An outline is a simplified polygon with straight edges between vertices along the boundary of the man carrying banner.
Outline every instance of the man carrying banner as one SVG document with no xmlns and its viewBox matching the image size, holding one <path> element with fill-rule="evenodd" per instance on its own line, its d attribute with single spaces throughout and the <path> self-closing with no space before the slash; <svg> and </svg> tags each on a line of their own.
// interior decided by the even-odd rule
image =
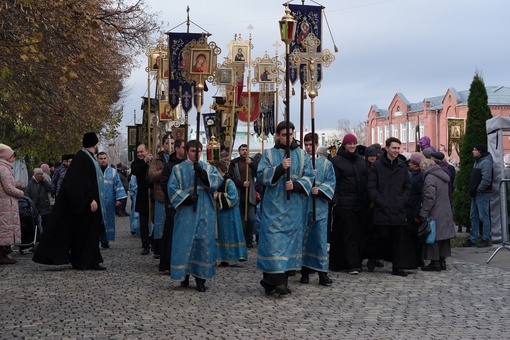
<svg viewBox="0 0 510 340">
<path fill-rule="evenodd" d="M 260 224 L 257 269 L 263 270 L 263 279 L 259 282 L 264 288 L 266 294 L 276 293 L 281 296 L 290 293 L 286 272 L 301 269 L 302 257 L 303 227 L 306 221 L 307 197 L 311 191 L 314 178 L 313 168 L 310 158 L 305 151 L 299 148 L 293 137 L 294 125 L 290 122 L 288 131 L 286 127 L 287 122 L 280 122 L 277 127 L 275 137 L 276 143 L 274 147 L 265 151 L 258 166 L 257 176 L 266 189 L 262 203 L 262 212 Z M 290 157 L 286 157 L 287 141 L 287 134 L 289 134 L 289 141 Z M 290 169 L 290 180 L 286 181 L 286 169 Z M 289 191 L 289 199 L 286 198 Z"/>
</svg>

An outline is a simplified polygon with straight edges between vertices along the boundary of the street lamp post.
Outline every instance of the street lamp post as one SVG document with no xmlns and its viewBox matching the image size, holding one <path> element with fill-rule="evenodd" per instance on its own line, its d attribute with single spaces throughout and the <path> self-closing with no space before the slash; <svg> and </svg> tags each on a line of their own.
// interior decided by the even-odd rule
<svg viewBox="0 0 510 340">
<path fill-rule="evenodd" d="M 285 43 L 286 47 L 286 53 L 285 57 L 286 61 L 285 78 L 286 89 L 285 106 L 285 114 L 286 130 L 287 134 L 286 139 L 286 157 L 289 158 L 290 156 L 290 135 L 289 131 L 290 127 L 290 43 L 294 40 L 296 29 L 296 22 L 291 14 L 291 12 L 288 6 L 286 5 L 285 14 L 279 22 L 280 32 L 281 36 L 281 40 Z M 287 181 L 291 180 L 290 179 L 290 168 L 288 168 L 286 172 Z M 290 200 L 290 193 L 291 192 L 287 191 L 287 200 Z"/>
</svg>

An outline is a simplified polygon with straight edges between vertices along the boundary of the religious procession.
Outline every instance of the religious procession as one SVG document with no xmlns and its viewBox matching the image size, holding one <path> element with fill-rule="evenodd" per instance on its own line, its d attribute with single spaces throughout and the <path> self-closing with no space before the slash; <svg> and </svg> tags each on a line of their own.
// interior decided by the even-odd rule
<svg viewBox="0 0 510 340">
<path fill-rule="evenodd" d="M 362 145 L 354 133 L 345 133 L 337 145 L 321 145 L 315 127 L 315 105 L 322 80 L 335 57 L 322 41 L 323 7 L 287 4 L 279 24 L 286 55 L 253 57 L 251 31 L 247 40 L 237 36 L 227 44 L 227 57 L 218 62 L 222 49 L 209 38 L 209 32 L 189 33 L 190 19 L 185 20 L 188 32 L 167 32 L 168 39 L 147 50 L 147 95 L 142 101 L 143 123 L 128 127 L 128 150 L 131 163 L 111 166 L 108 153 L 101 151 L 98 132 L 85 132 L 81 141 L 83 148 L 74 154 L 64 154 L 57 168 L 45 163 L 36 168 L 26 187 L 16 181 L 11 169 L 17 153 L 8 145 L 0 144 L 2 201 L 0 264 L 15 264 L 16 260 L 9 255 L 13 248 L 33 251 L 33 262 L 48 265 L 70 264 L 74 270 L 107 270 L 100 249 L 108 249 L 116 235 L 115 217 L 130 217 L 130 234 L 141 239 L 141 255 L 159 259 L 159 269 L 184 288 L 193 285 L 198 292 L 206 292 L 219 267 L 226 267 L 247 261 L 250 250 L 256 248 L 256 267 L 260 272 L 260 286 L 265 295 L 287 296 L 293 293 L 288 278 L 300 274 L 299 284 L 335 285 L 327 273 L 331 271 L 357 275 L 365 269 L 370 272 L 391 264 L 391 275 L 406 277 L 409 270 L 439 272 L 447 270 L 446 258 L 451 256 L 451 240 L 456 234 L 452 213 L 456 168 L 431 143 L 429 136 L 419 137 L 416 152 L 407 152 L 398 138 L 389 136 L 383 144 Z M 473 228 L 464 246 L 489 247 L 491 241 L 487 199 L 491 191 L 492 160 L 486 144 L 473 145 L 473 156 L 476 160 L 470 192 L 475 202 L 471 218 L 473 225 L 483 224 L 482 240 L 478 241 L 478 228 Z M 311 131 L 298 137 L 296 131 L 303 131 L 304 117 L 291 111 L 291 93 L 299 80 L 302 113 L 305 95 L 309 102 Z M 239 122 L 245 122 L 248 137 L 253 127 L 262 147 L 254 154 L 249 137 L 235 148 Z M 27 196 L 38 213 L 30 222 L 22 221 L 18 201 Z M 220 92 L 207 112 L 202 112 L 203 97 L 212 85 Z M 196 120 L 192 126 L 187 115 L 195 107 Z M 278 104 L 280 94 L 283 98 L 283 110 Z"/>
</svg>

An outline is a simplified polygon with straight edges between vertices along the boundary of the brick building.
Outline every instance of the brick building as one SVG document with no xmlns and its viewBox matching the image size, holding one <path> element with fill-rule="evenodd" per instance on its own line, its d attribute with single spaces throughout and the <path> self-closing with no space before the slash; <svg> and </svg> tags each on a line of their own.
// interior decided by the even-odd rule
<svg viewBox="0 0 510 340">
<path fill-rule="evenodd" d="M 425 98 L 422 102 L 412 103 L 401 93 L 396 93 L 387 109 L 381 109 L 376 105 L 372 105 L 369 111 L 366 126 L 366 146 L 377 142 L 384 146 L 384 141 L 389 137 L 393 136 L 399 138 L 402 142 L 402 151 L 415 152 L 417 137 L 429 136 L 432 146 L 445 153 L 446 157 L 459 159 L 459 146 L 462 142 L 462 138 L 464 134 L 468 108 L 467 104 L 469 90 L 457 92 L 454 88 L 449 88 L 444 95 Z M 510 117 L 510 87 L 498 86 L 487 86 L 488 103 L 493 116 L 500 115 L 504 117 Z"/>
</svg>

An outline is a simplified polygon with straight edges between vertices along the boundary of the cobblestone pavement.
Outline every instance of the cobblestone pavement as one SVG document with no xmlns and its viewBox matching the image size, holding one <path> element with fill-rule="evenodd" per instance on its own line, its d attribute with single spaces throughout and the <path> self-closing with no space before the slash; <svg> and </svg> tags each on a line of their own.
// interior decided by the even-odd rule
<svg viewBox="0 0 510 340">
<path fill-rule="evenodd" d="M 51 339 L 263 339 L 507 339 L 507 323 L 510 318 L 510 255 L 504 250 L 497 255 L 501 268 L 462 259 L 463 251 L 454 251 L 454 256 L 447 261 L 448 271 L 436 273 L 415 271 L 406 278 L 390 276 L 390 265 L 354 276 L 343 273 L 330 273 L 334 283 L 331 287 L 318 286 L 318 276 L 311 276 L 310 285 L 299 284 L 299 275 L 290 278 L 291 295 L 284 298 L 265 296 L 259 282 L 262 274 L 255 269 L 256 248 L 249 251 L 250 260 L 235 266 L 217 269 L 216 277 L 206 283 L 208 290 L 204 293 L 196 292 L 193 280 L 188 288 L 181 288 L 178 282 L 171 281 L 167 272 L 162 274 L 158 270 L 158 261 L 151 256 L 140 256 L 141 244 L 139 239 L 130 235 L 127 224 L 129 218 L 117 218 L 117 240 L 111 243 L 111 248 L 102 251 L 108 271 L 77 271 L 68 266 L 50 267 L 32 263 L 30 253 L 20 254 L 16 251 L 11 254 L 18 260 L 17 264 L 0 266 L 1 289 L 0 294 L 0 339 Z M 486 259 L 490 255 L 486 249 L 481 255 Z"/>
</svg>

